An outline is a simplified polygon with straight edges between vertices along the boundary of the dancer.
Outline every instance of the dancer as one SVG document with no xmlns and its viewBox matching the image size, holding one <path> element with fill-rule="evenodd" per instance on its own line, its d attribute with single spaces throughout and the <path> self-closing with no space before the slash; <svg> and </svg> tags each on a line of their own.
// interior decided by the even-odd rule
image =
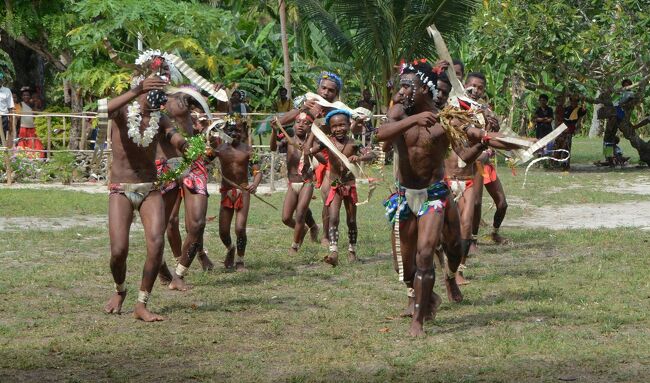
<svg viewBox="0 0 650 383">
<path fill-rule="evenodd" d="M 100 100 L 100 113 L 105 112 L 113 119 L 114 127 L 111 131 L 112 145 L 112 165 L 110 170 L 109 223 L 109 230 L 111 253 L 110 265 L 116 291 L 105 306 L 106 313 L 120 313 L 127 291 L 125 281 L 130 229 L 135 209 L 139 211 L 145 234 L 147 254 L 140 287 L 134 311 L 135 318 L 148 322 L 163 320 L 161 316 L 154 314 L 148 310 L 147 305 L 155 280 L 161 264 L 164 245 L 165 209 L 161 193 L 155 185 L 157 180 L 155 162 L 156 142 L 164 136 L 169 140 L 172 146 L 182 151 L 187 147 L 187 141 L 173 128 L 169 118 L 160 112 L 160 107 L 166 102 L 163 90 L 170 76 L 170 66 L 162 56 L 151 56 L 146 62 L 140 62 L 147 76 L 144 80 L 123 94 L 109 101 Z M 154 71 L 150 65 L 154 62 L 159 63 Z"/>
<path fill-rule="evenodd" d="M 246 121 L 237 114 L 228 114 L 226 118 L 225 132 L 233 139 L 232 143 L 223 143 L 216 148 L 215 156 L 219 158 L 221 169 L 222 178 L 220 191 L 221 195 L 221 205 L 219 215 L 219 234 L 222 241 L 227 250 L 227 254 L 224 263 L 225 268 L 229 270 L 246 271 L 244 259 L 247 242 L 246 227 L 250 203 L 250 194 L 255 193 L 262 178 L 260 167 L 251 147 L 245 143 Z M 236 248 L 232 243 L 230 231 L 233 215 L 235 217 Z M 253 182 L 248 185 L 248 174 L 249 164 L 252 168 Z M 235 260 L 235 249 L 237 256 Z"/>
<path fill-rule="evenodd" d="M 324 205 L 322 211 L 322 218 L 323 238 L 321 243 L 325 246 L 329 246 L 329 222 L 328 209 L 325 203 L 329 194 L 330 187 L 328 162 L 319 165 L 315 170 L 315 178 L 316 188 L 320 189 L 322 198 Z M 339 95 L 343 84 L 341 78 L 337 75 L 331 72 L 324 71 L 320 73 L 316 82 L 317 86 L 317 94 L 328 102 L 335 102 Z M 308 112 L 316 119 L 324 117 L 331 109 L 320 106 L 313 100 L 306 100 L 301 107 L 288 112 L 280 118 L 280 122 L 283 126 L 293 122 L 300 112 Z M 330 133 L 326 126 L 321 127 L 326 133 Z M 323 152 L 325 158 L 327 161 L 327 152 Z"/>
<path fill-rule="evenodd" d="M 208 184 L 207 161 L 204 155 L 194 161 L 186 172 L 177 179 L 163 184 L 161 190 L 165 204 L 168 240 L 177 264 L 177 268 L 182 254 L 186 252 L 192 252 L 187 256 L 192 259 L 198 254 L 203 270 L 211 270 L 214 266 L 207 256 L 203 246 L 203 236 L 205 228 L 208 202 L 207 182 Z M 189 136 L 197 134 L 194 129 L 195 124 L 192 118 L 191 107 L 200 107 L 192 97 L 183 93 L 176 93 L 170 96 L 165 108 L 172 119 Z M 182 153 L 172 147 L 168 140 L 158 140 L 156 164 L 159 178 L 164 173 L 177 167 L 182 160 Z M 168 288 L 182 291 L 188 289 L 182 278 L 175 278 L 169 273 L 164 260 L 160 274 L 161 282 L 169 284 Z M 184 203 L 186 238 L 182 245 L 179 227 L 179 212 L 181 199 Z"/>
<path fill-rule="evenodd" d="M 328 162 L 331 184 L 325 204 L 328 208 L 329 222 L 329 254 L 323 260 L 334 267 L 338 266 L 338 244 L 339 230 L 338 230 L 340 210 L 342 203 L 345 207 L 349 241 L 348 252 L 348 259 L 351 263 L 357 260 L 356 249 L 358 230 L 356 220 L 356 204 L 358 200 L 355 175 L 345 165 L 341 159 L 330 149 L 325 147 L 325 143 L 317 142 L 309 149 L 309 154 L 318 153 L 324 149 L 328 152 Z M 361 147 L 350 136 L 351 115 L 348 111 L 336 109 L 331 111 L 326 115 L 325 124 L 331 133 L 331 142 L 335 148 L 353 164 L 370 161 L 376 157 L 371 151 Z M 321 161 L 325 160 L 321 157 L 317 157 Z"/>
<path fill-rule="evenodd" d="M 283 223 L 294 230 L 293 242 L 289 251 L 290 256 L 296 254 L 302 245 L 305 234 L 309 229 L 311 238 L 314 242 L 318 242 L 319 229 L 309 208 L 313 193 L 314 187 L 313 173 L 310 169 L 309 159 L 303 150 L 310 133 L 310 128 L 314 118 L 306 112 L 302 112 L 295 118 L 294 129 L 294 137 L 285 137 L 281 140 L 287 143 L 287 158 L 286 156 L 288 186 L 284 201 L 282 216 Z M 276 151 L 278 146 L 277 139 L 278 133 L 274 123 L 270 141 L 270 151 Z"/>
</svg>

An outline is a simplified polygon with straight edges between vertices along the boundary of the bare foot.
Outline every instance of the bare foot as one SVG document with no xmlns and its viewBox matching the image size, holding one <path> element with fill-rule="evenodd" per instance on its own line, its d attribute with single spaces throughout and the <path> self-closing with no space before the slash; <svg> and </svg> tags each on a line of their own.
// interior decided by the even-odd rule
<svg viewBox="0 0 650 383">
<path fill-rule="evenodd" d="M 497 233 L 492 233 L 491 236 L 492 241 L 497 244 L 507 244 L 510 242 L 504 237 L 503 237 Z"/>
<path fill-rule="evenodd" d="M 227 252 L 226 257 L 224 261 L 224 266 L 227 270 L 231 270 L 234 268 L 235 248 L 234 246 L 227 250 Z"/>
<path fill-rule="evenodd" d="M 167 272 L 160 271 L 158 275 L 158 278 L 162 286 L 163 285 L 167 285 L 172 281 L 172 277 L 168 270 L 167 271 Z"/>
<path fill-rule="evenodd" d="M 426 335 L 424 331 L 423 324 L 414 319 L 412 320 L 411 326 L 409 330 L 409 335 L 413 337 L 421 337 Z"/>
<path fill-rule="evenodd" d="M 319 226 L 316 224 L 309 229 L 310 233 L 310 237 L 312 241 L 312 242 L 317 243 L 319 242 Z"/>
<path fill-rule="evenodd" d="M 164 319 L 163 317 L 153 313 L 148 310 L 144 304 L 140 302 L 136 302 L 134 313 L 134 317 L 143 321 L 148 322 L 163 321 Z"/>
<path fill-rule="evenodd" d="M 249 270 L 245 267 L 245 266 L 244 262 L 237 262 L 235 265 L 235 271 L 240 272 L 245 272 Z"/>
<path fill-rule="evenodd" d="M 324 257 L 324 262 L 329 264 L 333 267 L 336 267 L 338 264 L 338 253 L 336 252 L 331 252 L 329 255 Z"/>
<path fill-rule="evenodd" d="M 466 285 L 470 283 L 469 281 L 465 279 L 462 273 L 462 272 L 459 271 L 456 273 L 455 280 L 458 286 L 459 285 Z"/>
<path fill-rule="evenodd" d="M 432 291 L 431 297 L 430 304 L 428 308 L 428 311 L 425 316 L 425 320 L 434 320 L 436 316 L 438 308 L 442 303 L 442 298 L 436 293 Z"/>
<path fill-rule="evenodd" d="M 349 251 L 348 254 L 348 262 L 350 263 L 354 263 L 358 261 L 358 259 L 356 255 L 356 252 Z"/>
<path fill-rule="evenodd" d="M 401 315 L 400 313 L 400 317 L 412 317 L 414 312 L 415 299 L 412 297 L 408 297 L 408 302 L 407 306 L 402 313 Z"/>
<path fill-rule="evenodd" d="M 172 280 L 168 285 L 168 289 L 173 290 L 182 291 L 186 291 L 189 289 L 189 285 L 184 281 L 184 279 L 174 275 L 174 276 Z"/>
<path fill-rule="evenodd" d="M 298 249 L 293 247 L 292 245 L 289 249 L 288 254 L 290 257 L 293 256 L 297 255 L 298 253 Z"/>
<path fill-rule="evenodd" d="M 205 249 L 199 253 L 198 257 L 202 267 L 203 271 L 211 271 L 214 269 L 214 265 L 210 259 L 209 259 L 207 254 L 209 253 Z"/>
<path fill-rule="evenodd" d="M 476 242 L 472 241 L 469 248 L 468 252 L 468 256 L 478 255 L 479 253 L 479 249 Z"/>
<path fill-rule="evenodd" d="M 455 278 L 449 279 L 445 278 L 445 284 L 448 297 L 449 301 L 452 302 L 458 303 L 462 302 L 463 298 L 462 294 Z"/>
<path fill-rule="evenodd" d="M 105 306 L 104 311 L 108 314 L 121 314 L 121 308 L 126 296 L 126 291 L 122 292 L 115 292 L 111 297 Z"/>
</svg>

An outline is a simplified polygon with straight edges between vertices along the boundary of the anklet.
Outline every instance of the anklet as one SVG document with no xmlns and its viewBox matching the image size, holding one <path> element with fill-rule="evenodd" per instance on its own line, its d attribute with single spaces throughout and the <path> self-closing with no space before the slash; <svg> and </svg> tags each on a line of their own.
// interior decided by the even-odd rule
<svg viewBox="0 0 650 383">
<path fill-rule="evenodd" d="M 189 268 L 182 265 L 183 264 L 178 263 L 176 267 L 175 273 L 181 278 L 182 278 L 186 275 Z"/>
<path fill-rule="evenodd" d="M 415 298 L 415 290 L 412 288 L 407 288 L 407 297 L 411 298 Z"/>
<path fill-rule="evenodd" d="M 120 284 L 115 283 L 115 291 L 118 293 L 122 293 L 126 292 L 126 289 L 125 282 L 124 282 Z"/>
<path fill-rule="evenodd" d="M 239 264 L 243 264 L 244 262 L 244 257 L 242 256 L 237 256 L 236 258 L 236 262 L 234 263 Z"/>
<path fill-rule="evenodd" d="M 144 304 L 146 306 L 148 302 L 150 295 L 150 293 L 145 291 L 140 290 L 138 293 L 138 296 L 137 301 Z"/>
</svg>

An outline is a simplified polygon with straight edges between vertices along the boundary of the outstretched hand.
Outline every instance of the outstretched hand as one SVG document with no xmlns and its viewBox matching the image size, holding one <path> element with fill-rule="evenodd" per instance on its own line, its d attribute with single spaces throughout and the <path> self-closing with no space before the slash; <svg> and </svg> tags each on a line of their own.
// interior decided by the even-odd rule
<svg viewBox="0 0 650 383">
<path fill-rule="evenodd" d="M 254 194 L 255 194 L 257 189 L 258 185 L 254 183 L 250 183 L 246 188 L 249 193 Z"/>
</svg>

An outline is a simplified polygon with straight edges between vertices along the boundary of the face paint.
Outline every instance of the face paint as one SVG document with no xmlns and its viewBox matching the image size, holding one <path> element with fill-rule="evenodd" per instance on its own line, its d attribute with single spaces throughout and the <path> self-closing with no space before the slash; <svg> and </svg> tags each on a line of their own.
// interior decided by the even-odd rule
<svg viewBox="0 0 650 383">
<path fill-rule="evenodd" d="M 416 87 L 414 81 L 410 79 L 400 79 L 400 92 L 403 96 L 402 99 L 402 103 L 404 106 L 405 110 L 409 111 L 413 109 L 415 105 L 415 99 L 414 101 Z"/>
</svg>

